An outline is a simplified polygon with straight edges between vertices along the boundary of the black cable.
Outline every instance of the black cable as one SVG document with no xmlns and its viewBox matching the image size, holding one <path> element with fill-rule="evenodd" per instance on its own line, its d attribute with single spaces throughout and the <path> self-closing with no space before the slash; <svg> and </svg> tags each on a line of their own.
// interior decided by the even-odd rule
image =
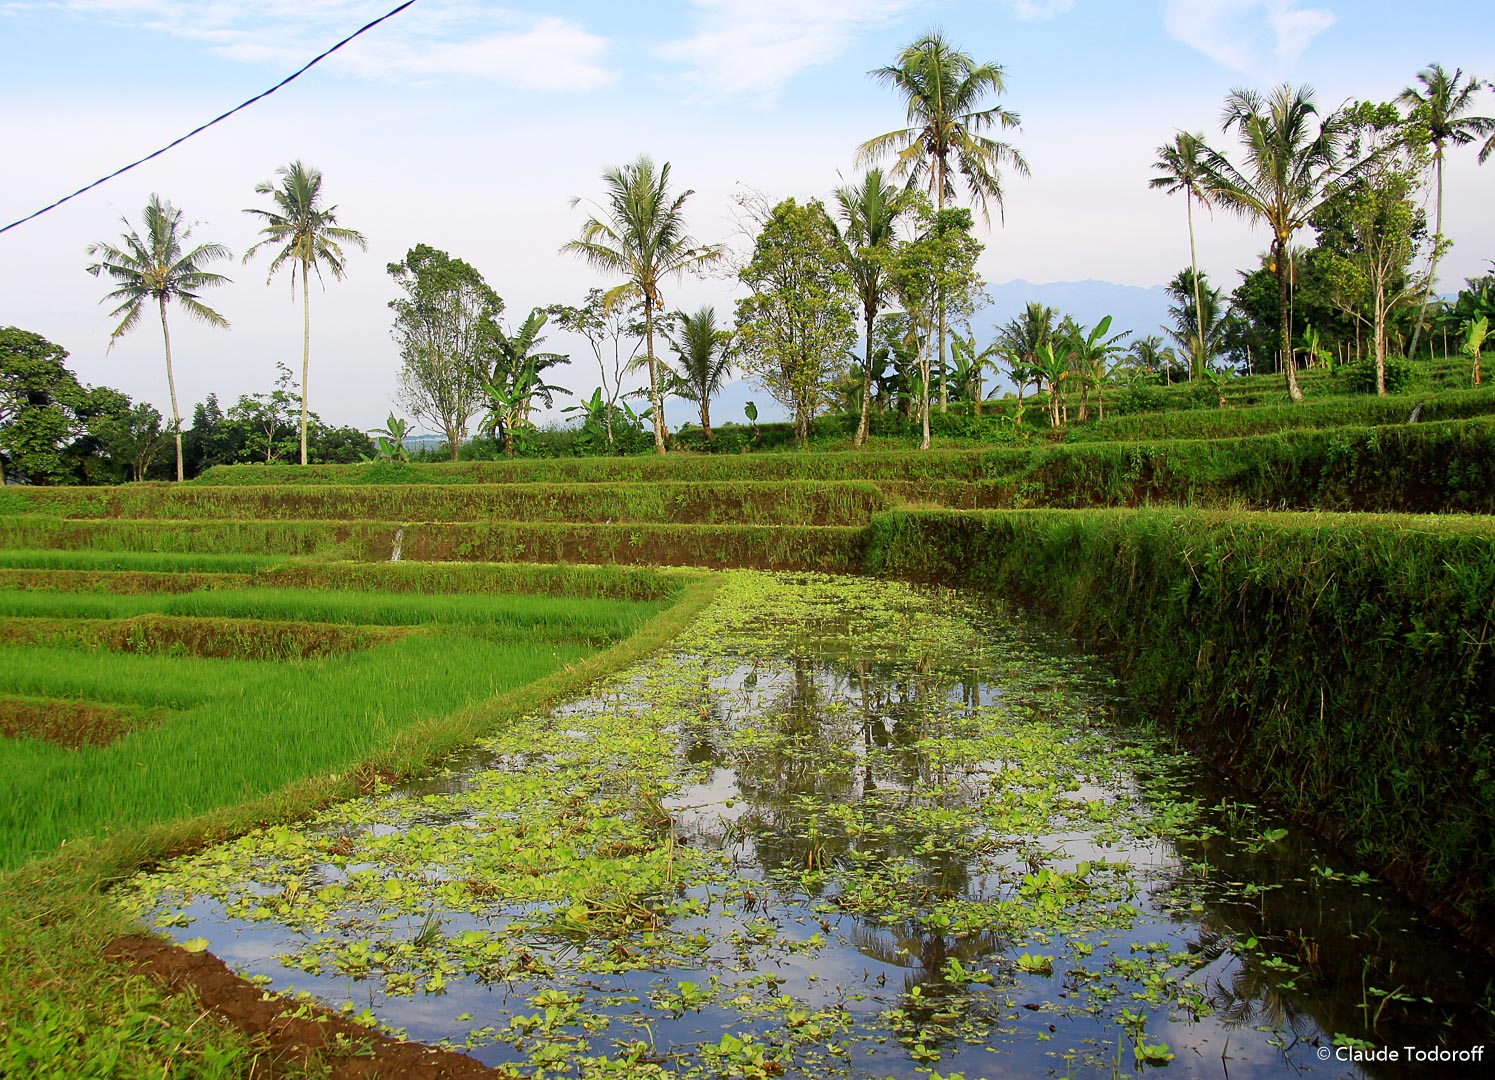
<svg viewBox="0 0 1495 1080">
<path fill-rule="evenodd" d="M 407 0 L 384 15 L 366 24 L 319 55 L 269 89 L 244 102 L 148 155 L 123 167 L 48 205 L 0 229 L 1 234 L 57 208 L 66 202 L 138 166 L 155 158 L 240 111 L 274 93 L 294 80 L 318 63 L 362 34 L 411 6 L 416 0 Z"/>
</svg>

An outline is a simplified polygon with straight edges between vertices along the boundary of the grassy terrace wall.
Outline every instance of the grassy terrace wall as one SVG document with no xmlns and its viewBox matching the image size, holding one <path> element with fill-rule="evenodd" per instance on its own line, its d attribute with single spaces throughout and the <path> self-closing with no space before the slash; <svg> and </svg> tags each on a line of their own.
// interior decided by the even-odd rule
<svg viewBox="0 0 1495 1080">
<path fill-rule="evenodd" d="M 875 518 L 868 567 L 878 573 L 969 585 L 1034 604 L 1115 657 L 1137 698 L 1173 725 L 1183 739 L 1282 808 L 1334 834 L 1361 859 L 1492 944 L 1495 907 L 1495 523 L 1477 518 L 1110 510 L 1083 512 L 1029 511 L 991 513 L 895 512 Z"/>
<path fill-rule="evenodd" d="M 23 548 L 64 548 L 97 552 L 219 553 L 245 550 L 294 556 L 383 561 L 391 559 L 398 533 L 402 560 L 567 563 L 754 568 L 855 574 L 863 562 L 866 527 L 531 523 L 498 521 L 482 523 L 428 523 L 403 526 L 396 522 L 71 520 L 34 516 L 0 517 L 0 546 Z"/>
<path fill-rule="evenodd" d="M 488 517 L 641 520 L 715 523 L 730 521 L 792 525 L 857 523 L 889 501 L 931 503 L 963 508 L 1132 506 L 1157 503 L 1285 509 L 1495 513 L 1495 418 L 1375 427 L 1289 430 L 1237 438 L 1032 444 L 966 451 L 831 453 L 720 456 L 679 454 L 646 458 L 553 459 L 425 465 L 318 466 L 301 469 L 236 466 L 212 468 L 188 495 L 131 488 L 129 494 L 31 492 L 10 496 L 9 510 L 69 514 L 130 513 L 151 503 L 200 507 L 243 507 L 235 516 L 255 518 L 254 507 L 308 507 L 302 518 L 343 505 L 377 509 L 383 521 L 465 521 Z M 433 485 L 486 485 L 468 498 L 432 490 Z M 355 494 L 361 485 L 384 485 L 365 497 Z M 203 490 L 243 484 L 236 494 Z"/>
<path fill-rule="evenodd" d="M 755 522 L 789 525 L 863 525 L 873 511 L 890 508 L 888 498 L 872 482 L 825 481 L 749 482 L 739 481 L 596 484 L 529 483 L 450 485 L 298 485 L 280 483 L 227 487 L 155 483 L 106 488 L 37 488 L 0 491 L 0 513 L 37 513 L 77 519 L 203 519 L 346 520 L 470 522 L 479 520 L 725 524 Z"/>
</svg>

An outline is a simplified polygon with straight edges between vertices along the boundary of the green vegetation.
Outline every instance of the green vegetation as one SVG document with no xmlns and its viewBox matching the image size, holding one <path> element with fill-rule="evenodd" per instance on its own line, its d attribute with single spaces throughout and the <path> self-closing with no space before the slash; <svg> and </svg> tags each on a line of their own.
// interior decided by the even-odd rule
<svg viewBox="0 0 1495 1080">
<path fill-rule="evenodd" d="M 1261 791 L 1272 803 L 1339 835 L 1359 859 L 1398 880 L 1465 926 L 1486 926 L 1495 909 L 1495 832 L 1488 814 L 1495 801 L 1495 733 L 1490 728 L 1495 661 L 1489 648 L 1495 590 L 1495 528 L 1484 518 L 1216 513 L 1155 510 L 970 514 L 896 512 L 876 518 L 869 566 L 880 573 L 963 583 L 1034 603 L 1116 658 L 1133 693 L 1205 755 Z"/>
</svg>

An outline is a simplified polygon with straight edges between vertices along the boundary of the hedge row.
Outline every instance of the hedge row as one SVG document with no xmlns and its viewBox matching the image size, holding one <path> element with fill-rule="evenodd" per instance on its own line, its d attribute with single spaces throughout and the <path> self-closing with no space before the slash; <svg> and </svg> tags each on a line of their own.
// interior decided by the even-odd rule
<svg viewBox="0 0 1495 1080">
<path fill-rule="evenodd" d="M 1057 617 L 1069 631 L 1114 655 L 1137 699 L 1174 727 L 1184 740 L 1284 809 L 1333 832 L 1365 863 L 1488 940 L 1495 911 L 1495 525 L 1478 518 L 1109 510 L 977 513 L 893 512 L 874 519 L 868 561 L 874 573 L 968 585 L 1024 600 Z"/>
</svg>

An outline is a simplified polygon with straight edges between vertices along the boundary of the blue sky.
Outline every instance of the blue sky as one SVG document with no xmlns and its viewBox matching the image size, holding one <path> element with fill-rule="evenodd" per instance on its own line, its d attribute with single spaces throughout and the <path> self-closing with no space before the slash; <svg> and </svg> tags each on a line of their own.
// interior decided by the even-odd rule
<svg viewBox="0 0 1495 1080">
<path fill-rule="evenodd" d="M 637 5 L 603 3 L 506 4 L 422 0 L 278 94 L 166 156 L 0 238 L 0 322 L 37 330 L 68 348 L 79 376 L 167 406 L 158 331 L 144 325 L 110 351 L 102 284 L 83 273 L 88 242 L 115 238 L 154 190 L 185 208 L 198 233 L 241 252 L 254 241 L 253 186 L 295 157 L 321 168 L 344 221 L 369 236 L 371 252 L 352 256 L 350 279 L 313 294 L 312 406 L 330 421 L 372 427 L 388 413 L 399 360 L 388 335 L 389 263 L 423 241 L 474 263 L 520 318 L 533 305 L 578 300 L 599 279 L 558 250 L 582 220 L 567 198 L 600 194 L 599 171 L 645 152 L 672 162 L 678 183 L 696 189 L 687 210 L 700 239 L 735 241 L 734 192 L 821 197 L 854 173 L 854 146 L 901 123 L 900 103 L 865 74 L 933 25 L 979 59 L 1003 64 L 1009 87 L 1002 103 L 1023 116 L 1011 138 L 1032 164 L 1032 178 L 1008 177 L 1005 223 L 994 223 L 982 267 L 988 282 L 1099 279 L 1134 285 L 1158 285 L 1188 261 L 1183 203 L 1146 189 L 1154 149 L 1180 127 L 1202 131 L 1226 150 L 1215 119 L 1228 89 L 1310 82 L 1327 108 L 1350 98 L 1390 98 L 1432 60 L 1495 79 L 1495 43 L 1483 2 L 1401 4 L 1339 0 L 1009 0 L 942 4 L 894 0 L 705 0 Z M 269 85 L 394 1 L 0 0 L 0 142 L 11 165 L 0 184 L 3 224 L 157 146 Z M 299 312 L 283 279 L 266 288 L 264 262 L 222 268 L 236 280 L 209 298 L 234 324 L 231 332 L 174 324 L 183 409 L 215 390 L 223 401 L 272 385 L 275 361 L 299 361 Z M 1495 161 L 1479 169 L 1468 151 L 1449 161 L 1443 286 L 1482 271 L 1495 255 Z M 1199 221 L 1200 262 L 1216 282 L 1232 285 L 1267 239 L 1235 219 Z M 665 297 L 671 307 L 713 302 L 726 311 L 739 290 L 730 279 L 684 280 Z M 567 382 L 586 391 L 597 381 L 583 350 L 577 349 Z M 1495 116 L 1495 94 L 1485 93 L 1481 111 Z"/>
</svg>

